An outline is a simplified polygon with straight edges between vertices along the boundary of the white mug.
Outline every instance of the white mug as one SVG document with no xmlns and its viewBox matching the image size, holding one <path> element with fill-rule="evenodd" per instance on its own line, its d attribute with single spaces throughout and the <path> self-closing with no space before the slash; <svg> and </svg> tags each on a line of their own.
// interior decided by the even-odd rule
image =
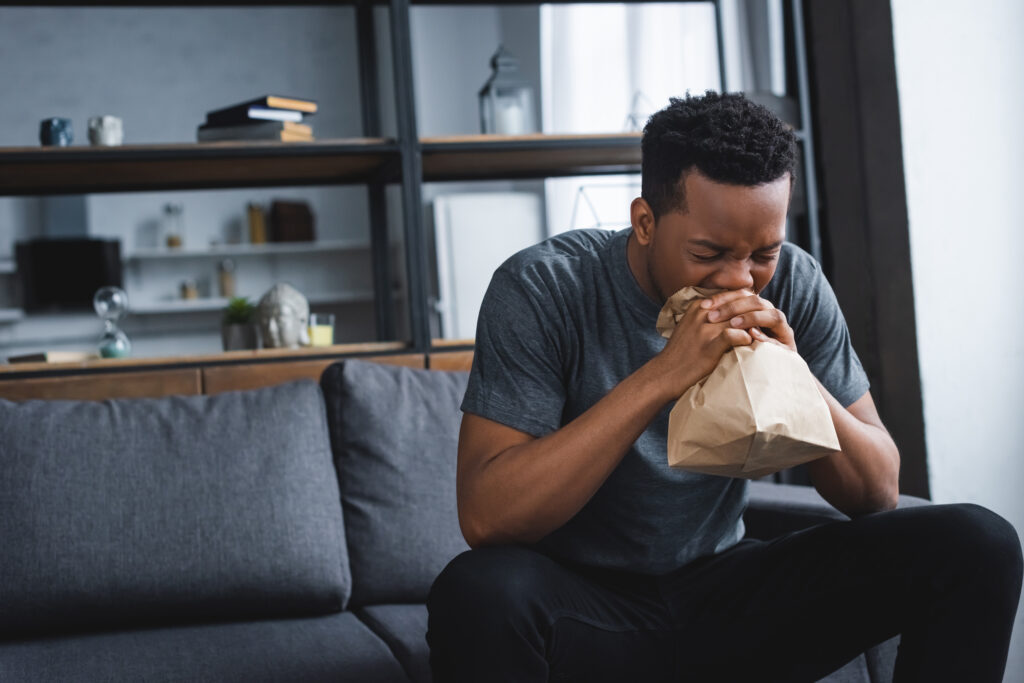
<svg viewBox="0 0 1024 683">
<path fill-rule="evenodd" d="M 109 115 L 93 117 L 88 119 L 88 136 L 91 145 L 98 146 L 117 146 L 122 144 L 123 138 L 123 127 L 122 120 L 117 117 Z"/>
</svg>

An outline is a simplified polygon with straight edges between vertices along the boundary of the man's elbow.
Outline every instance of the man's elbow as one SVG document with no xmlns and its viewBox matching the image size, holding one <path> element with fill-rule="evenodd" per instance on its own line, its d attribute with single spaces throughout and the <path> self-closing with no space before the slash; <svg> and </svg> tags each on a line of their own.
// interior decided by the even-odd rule
<svg viewBox="0 0 1024 683">
<path fill-rule="evenodd" d="M 875 487 L 872 491 L 863 492 L 859 500 L 845 505 L 846 509 L 840 510 L 851 517 L 858 517 L 875 513 L 889 511 L 897 508 L 899 501 L 899 493 L 898 482 L 894 482 Z"/>
<path fill-rule="evenodd" d="M 463 505 L 460 502 L 458 512 L 458 518 L 461 532 L 467 544 L 473 549 L 486 545 L 486 535 L 481 526 L 473 516 L 465 513 Z"/>
</svg>

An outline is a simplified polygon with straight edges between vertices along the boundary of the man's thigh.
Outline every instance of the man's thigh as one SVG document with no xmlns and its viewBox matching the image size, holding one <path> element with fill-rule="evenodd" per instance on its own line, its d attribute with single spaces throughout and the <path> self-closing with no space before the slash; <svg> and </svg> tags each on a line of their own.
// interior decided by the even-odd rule
<svg viewBox="0 0 1024 683">
<path fill-rule="evenodd" d="M 436 680 L 537 680 L 574 681 L 673 680 L 675 649 L 670 616 L 655 578 L 569 567 L 523 547 L 507 546 L 470 550 L 453 560 L 434 584 L 428 603 L 430 614 L 428 637 L 431 647 L 431 661 Z"/>
<path fill-rule="evenodd" d="M 664 591 L 676 625 L 687 666 L 695 680 L 745 680 L 754 673 L 763 680 L 812 681 L 824 676 L 865 650 L 919 623 L 928 613 L 937 588 L 957 580 L 951 574 L 969 562 L 969 549 L 952 547 L 950 523 L 960 514 L 953 506 L 927 506 L 870 515 L 853 521 L 833 522 L 768 541 L 745 541 L 720 555 L 695 562 L 664 579 Z"/>
</svg>

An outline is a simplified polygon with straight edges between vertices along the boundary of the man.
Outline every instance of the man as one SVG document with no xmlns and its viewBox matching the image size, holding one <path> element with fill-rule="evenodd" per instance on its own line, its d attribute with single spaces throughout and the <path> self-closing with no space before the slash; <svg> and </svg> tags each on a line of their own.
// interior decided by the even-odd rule
<svg viewBox="0 0 1024 683">
<path fill-rule="evenodd" d="M 460 523 L 471 550 L 455 558 L 436 581 L 428 600 L 431 659 L 436 681 L 815 681 L 877 643 L 901 633 L 897 681 L 1000 681 L 1021 584 L 1021 550 L 1015 531 L 1003 519 L 977 506 L 935 506 L 897 510 L 899 454 L 877 413 L 834 295 L 813 258 L 783 240 L 796 160 L 795 137 L 773 114 L 740 96 L 709 94 L 676 100 L 649 120 L 643 136 L 642 196 L 631 204 L 631 228 L 618 233 L 575 230 L 512 256 L 494 275 L 482 308 L 459 445 L 458 500 Z M 780 344 L 801 353 L 816 377 L 838 433 L 841 451 L 809 464 L 812 481 L 823 497 L 855 520 L 821 526 L 766 543 L 742 539 L 746 481 L 670 470 L 666 456 L 667 414 L 674 400 L 713 369 L 726 351 L 755 341 Z M 686 285 L 726 290 L 690 309 L 667 342 L 658 335 L 654 322 L 666 298 Z"/>
</svg>

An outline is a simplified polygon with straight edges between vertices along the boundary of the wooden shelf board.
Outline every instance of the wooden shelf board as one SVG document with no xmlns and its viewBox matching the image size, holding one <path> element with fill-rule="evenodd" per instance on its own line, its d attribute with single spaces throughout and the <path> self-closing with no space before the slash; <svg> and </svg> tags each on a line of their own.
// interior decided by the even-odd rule
<svg viewBox="0 0 1024 683">
<path fill-rule="evenodd" d="M 538 177 L 639 172 L 641 158 L 640 133 L 601 135 L 542 135 L 504 136 L 482 135 L 435 138 L 422 139 L 423 177 L 426 182 L 437 181 Z"/>
<path fill-rule="evenodd" d="M 99 147 L 0 148 L 0 195 L 20 195 L 216 188 L 355 183 L 370 180 L 385 172 L 387 165 L 398 158 L 398 146 L 385 138 L 353 138 L 291 143 L 257 141 Z"/>
<path fill-rule="evenodd" d="M 205 2 L 201 0 L 106 0 L 101 4 L 105 6 L 124 7 L 190 7 L 279 6 L 287 4 L 278 0 L 218 0 L 214 2 Z M 411 5 L 536 5 L 538 0 L 412 0 Z M 39 0 L 30 4 L 37 6 L 63 7 L 68 6 L 85 6 L 93 3 L 68 0 Z M 303 0 L 302 5 L 356 5 L 358 0 Z M 710 0 L 644 0 L 648 2 L 707 2 Z M 0 6 L 17 6 L 29 4 L 23 1 L 17 2 L 8 2 L 0 0 Z M 571 4 L 580 0 L 546 0 L 553 4 Z M 388 5 L 387 0 L 370 0 L 371 4 L 380 5 Z M 608 3 L 622 0 L 587 0 L 589 2 Z"/>
<path fill-rule="evenodd" d="M 38 375 L 52 372 L 59 374 L 72 370 L 107 371 L 132 371 L 140 368 L 175 367 L 187 367 L 226 363 L 274 361 L 308 358 L 395 353 L 408 350 L 409 346 L 407 342 L 394 341 L 336 345 L 327 347 L 308 347 L 297 349 L 267 349 L 224 352 L 219 354 L 150 358 L 106 359 L 93 359 L 85 361 L 65 363 L 30 363 L 0 364 L 0 376 L 26 374 Z"/>
<path fill-rule="evenodd" d="M 62 148 L 0 148 L 0 195 L 22 195 L 358 183 L 372 181 L 396 182 L 395 165 L 400 153 L 398 144 L 385 138 L 357 138 L 299 143 L 261 142 L 227 142 L 163 145 L 133 145 L 109 148 L 77 146 Z M 459 136 L 421 139 L 424 181 L 517 178 L 638 172 L 640 168 L 640 133 L 592 135 Z"/>
<path fill-rule="evenodd" d="M 307 242 L 286 242 L 255 244 L 248 243 L 238 244 L 225 244 L 213 246 L 203 249 L 179 249 L 161 248 L 139 249 L 125 256 L 122 260 L 129 262 L 147 260 L 162 260 L 196 258 L 214 258 L 256 256 L 284 254 L 324 253 L 331 252 L 368 250 L 371 246 L 364 241 L 348 240 L 326 240 Z"/>
<path fill-rule="evenodd" d="M 212 297 L 193 299 L 178 299 L 145 303 L 141 304 L 137 307 L 130 306 L 129 314 L 138 316 L 217 311 L 222 311 L 228 302 L 228 298 Z M 372 302 L 374 298 L 372 290 L 360 290 L 343 292 L 312 294 L 307 297 L 310 305 L 323 305 Z"/>
<path fill-rule="evenodd" d="M 19 308 L 0 308 L 0 323 L 9 323 L 16 322 L 24 318 L 25 315 L 23 310 Z"/>
</svg>

